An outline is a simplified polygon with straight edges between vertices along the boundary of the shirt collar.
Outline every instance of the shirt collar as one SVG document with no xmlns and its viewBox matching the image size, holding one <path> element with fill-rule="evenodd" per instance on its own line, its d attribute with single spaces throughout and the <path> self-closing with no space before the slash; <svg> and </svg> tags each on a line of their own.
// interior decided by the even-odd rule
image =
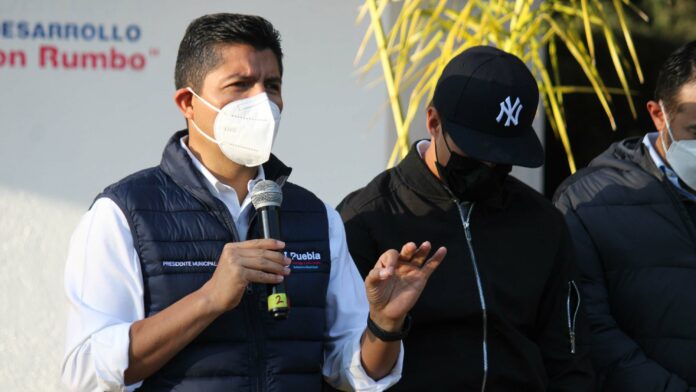
<svg viewBox="0 0 696 392">
<path fill-rule="evenodd" d="M 420 141 L 416 143 L 416 149 L 421 159 L 425 159 L 425 154 L 430 145 L 430 140 L 425 139 Z"/>
<path fill-rule="evenodd" d="M 206 180 L 206 185 L 212 194 L 219 195 L 222 190 L 230 190 L 234 192 L 234 188 L 228 185 L 223 183 L 216 178 L 197 158 L 190 150 L 187 145 L 188 135 L 185 135 L 179 140 L 182 147 L 190 157 L 195 168 L 203 175 Z M 248 195 L 250 195 L 254 185 L 258 182 L 265 179 L 265 174 L 263 166 L 259 164 L 257 174 L 254 179 L 250 180 L 247 185 L 248 189 Z"/>
<path fill-rule="evenodd" d="M 645 135 L 642 142 L 647 148 L 651 158 L 655 164 L 661 171 L 665 172 L 665 170 L 673 171 L 668 167 L 667 167 L 663 160 L 653 145 L 656 141 L 659 134 L 658 132 L 653 132 Z"/>
<path fill-rule="evenodd" d="M 696 196 L 690 192 L 682 185 L 676 172 L 667 165 L 659 154 L 654 146 L 659 136 L 659 132 L 653 132 L 645 135 L 642 142 L 647 148 L 651 158 L 655 164 L 664 174 L 671 184 L 675 186 L 679 193 L 689 199 L 689 200 L 696 201 Z"/>
</svg>

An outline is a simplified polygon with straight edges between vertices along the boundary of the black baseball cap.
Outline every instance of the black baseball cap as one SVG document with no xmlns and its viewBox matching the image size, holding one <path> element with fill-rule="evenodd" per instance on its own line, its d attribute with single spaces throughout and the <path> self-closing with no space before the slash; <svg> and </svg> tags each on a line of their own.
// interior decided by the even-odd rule
<svg viewBox="0 0 696 392">
<path fill-rule="evenodd" d="M 539 94 L 536 81 L 526 65 L 516 56 L 490 46 L 477 46 L 468 49 L 453 58 L 445 67 L 436 86 L 433 99 L 433 104 L 441 119 L 443 131 L 448 134 L 464 153 L 474 159 L 495 163 L 516 165 L 528 167 L 540 167 L 544 161 L 544 151 L 532 125 L 538 105 Z"/>
</svg>

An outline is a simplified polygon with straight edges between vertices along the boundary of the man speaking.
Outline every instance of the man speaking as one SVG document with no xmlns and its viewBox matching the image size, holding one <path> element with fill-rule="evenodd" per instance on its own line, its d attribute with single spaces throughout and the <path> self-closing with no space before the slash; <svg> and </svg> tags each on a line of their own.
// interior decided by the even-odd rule
<svg viewBox="0 0 696 392">
<path fill-rule="evenodd" d="M 192 21 L 180 44 L 176 65 L 174 101 L 187 121 L 188 129 L 174 134 L 165 148 L 160 165 L 134 174 L 106 188 L 80 222 L 72 238 L 65 272 L 65 286 L 70 305 L 62 379 L 71 389 L 83 391 L 151 390 L 156 391 L 321 391 L 324 379 L 337 389 L 383 390 L 400 379 L 402 351 L 399 340 L 409 331 L 407 314 L 446 252 L 441 248 L 426 260 L 431 247 L 408 244 L 377 256 L 364 285 L 348 253 L 341 218 L 309 191 L 287 181 L 291 170 L 270 153 L 279 125 L 282 108 L 282 55 L 278 32 L 262 17 L 215 13 Z M 251 204 L 250 190 L 261 180 L 274 181 L 283 192 L 279 210 L 279 238 L 261 238 L 260 220 Z M 292 304 L 286 320 L 268 311 L 268 286 L 283 283 Z M 310 254 L 313 262 L 298 268 L 294 260 L 306 260 Z"/>
<path fill-rule="evenodd" d="M 426 127 L 431 138 L 414 143 L 410 152 L 399 165 L 379 175 L 365 187 L 347 196 L 338 208 L 345 222 L 350 252 L 364 275 L 370 273 L 372 260 L 381 253 L 405 241 L 432 240 L 434 246 L 445 245 L 448 250 L 448 260 L 433 277 L 413 311 L 413 331 L 403 342 L 410 355 L 404 361 L 403 379 L 394 390 L 523 391 L 589 391 L 593 376 L 582 344 L 585 337 L 579 295 L 573 276 L 572 246 L 562 217 L 556 209 L 538 193 L 508 175 L 513 164 L 531 167 L 541 166 L 544 152 L 531 126 L 538 104 L 538 92 L 535 80 L 522 61 L 512 55 L 491 47 L 474 47 L 453 58 L 445 68 L 437 84 L 432 104 L 428 107 Z"/>
</svg>

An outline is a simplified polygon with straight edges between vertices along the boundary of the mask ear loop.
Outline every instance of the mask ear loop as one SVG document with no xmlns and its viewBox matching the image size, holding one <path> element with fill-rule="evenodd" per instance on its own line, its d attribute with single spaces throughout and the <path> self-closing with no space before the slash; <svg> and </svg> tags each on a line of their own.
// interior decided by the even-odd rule
<svg viewBox="0 0 696 392">
<path fill-rule="evenodd" d="M 443 140 L 444 140 L 445 144 L 447 149 L 450 154 L 450 158 L 452 156 L 452 152 L 448 144 L 446 139 L 446 135 L 442 129 L 443 128 L 440 128 Z M 444 167 L 439 161 L 438 151 L 436 142 L 435 144 L 434 147 L 435 148 L 436 162 L 437 163 L 441 166 Z M 442 174 L 441 172 L 441 176 L 442 178 Z"/>
<path fill-rule="evenodd" d="M 660 100 L 659 103 L 665 122 L 671 141 L 671 143 L 675 143 L 676 142 L 672 133 L 671 126 L 668 118 L 667 113 L 664 107 L 662 100 Z M 660 138 L 663 148 L 666 154 L 667 149 L 666 145 L 664 141 L 664 137 L 660 137 Z"/>
<path fill-rule="evenodd" d="M 453 154 L 451 149 L 448 144 L 446 137 L 446 133 L 442 132 L 443 138 L 444 141 L 448 151 L 450 154 L 451 155 Z"/>
<path fill-rule="evenodd" d="M 436 167 L 439 177 L 439 178 L 444 185 L 445 183 L 445 188 L 451 193 L 446 185 L 445 175 L 444 171 L 444 167 L 441 162 L 440 164 L 438 150 L 436 141 L 433 146 L 435 151 L 436 161 Z M 445 136 L 444 131 L 443 133 L 441 128 L 441 133 L 444 139 Z M 445 143 L 447 147 L 448 151 L 449 150 L 449 146 L 447 146 L 447 143 L 445 138 Z"/>
<path fill-rule="evenodd" d="M 192 124 L 193 124 L 195 129 L 205 138 L 211 142 L 220 145 L 220 142 L 210 136 L 201 130 L 200 128 L 192 118 L 191 120 Z M 190 92 L 208 107 L 217 112 L 220 113 L 220 109 L 219 109 L 215 107 L 197 94 L 189 87 L 185 88 Z"/>
<path fill-rule="evenodd" d="M 196 97 L 200 100 L 207 106 L 218 113 L 220 113 L 221 110 L 218 108 L 209 103 L 209 102 L 201 97 L 197 94 L 196 94 L 192 88 L 188 87 L 186 89 L 190 92 Z"/>
</svg>

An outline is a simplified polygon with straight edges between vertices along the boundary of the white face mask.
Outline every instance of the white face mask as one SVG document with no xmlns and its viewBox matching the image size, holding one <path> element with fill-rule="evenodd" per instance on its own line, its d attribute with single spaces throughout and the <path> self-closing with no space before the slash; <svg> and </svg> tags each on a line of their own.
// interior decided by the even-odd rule
<svg viewBox="0 0 696 392">
<path fill-rule="evenodd" d="M 666 152 L 666 158 L 672 168 L 681 180 L 692 189 L 696 190 L 696 140 L 682 140 L 678 141 L 674 139 L 673 133 L 662 102 L 660 101 L 660 107 L 663 113 L 668 133 L 672 142 L 667 150 L 665 145 L 664 138 L 660 137 L 663 147 Z"/>
<path fill-rule="evenodd" d="M 280 108 L 269 99 L 265 92 L 251 97 L 230 102 L 222 108 L 218 109 L 194 92 L 191 88 L 187 87 L 189 91 L 210 108 L 218 113 L 214 121 L 214 139 L 201 130 L 193 120 L 191 121 L 198 132 L 211 142 L 218 144 L 224 155 L 235 163 L 249 167 L 259 166 L 269 160 L 273 143 L 277 134 L 280 118 Z"/>
</svg>

